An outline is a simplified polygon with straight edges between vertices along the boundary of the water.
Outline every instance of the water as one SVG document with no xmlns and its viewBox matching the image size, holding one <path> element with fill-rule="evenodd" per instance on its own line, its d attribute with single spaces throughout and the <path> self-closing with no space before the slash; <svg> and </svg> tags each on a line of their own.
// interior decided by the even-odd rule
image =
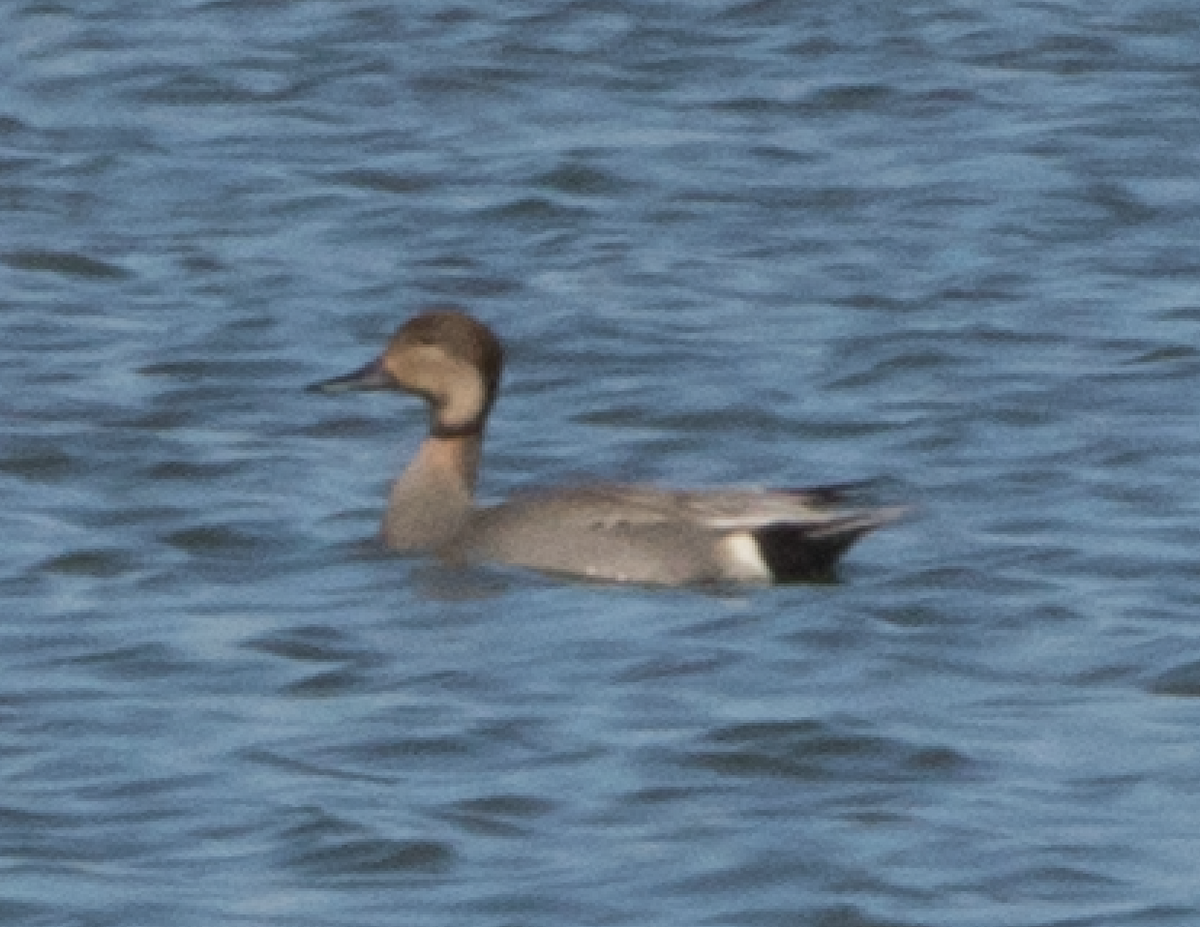
<svg viewBox="0 0 1200 927">
<path fill-rule="evenodd" d="M 15 2 L 0 11 L 0 354 L 6 382 L 0 488 L 6 542 L 0 564 L 0 920 L 7 925 L 669 925 L 875 927 L 1192 927 L 1200 911 L 1198 539 L 1200 110 L 1195 8 L 1186 2 L 868 4 L 710 1 L 685 5 L 597 2 Z M 423 410 L 401 397 L 313 398 L 301 386 L 360 364 L 423 302 L 458 300 L 498 329 L 510 347 L 507 383 L 489 435 L 485 494 L 584 475 L 690 485 L 882 478 L 880 492 L 922 512 L 855 548 L 837 585 L 706 592 L 565 584 L 515 571 L 460 572 L 380 553 L 371 542 L 388 479 L 421 436 Z"/>
</svg>

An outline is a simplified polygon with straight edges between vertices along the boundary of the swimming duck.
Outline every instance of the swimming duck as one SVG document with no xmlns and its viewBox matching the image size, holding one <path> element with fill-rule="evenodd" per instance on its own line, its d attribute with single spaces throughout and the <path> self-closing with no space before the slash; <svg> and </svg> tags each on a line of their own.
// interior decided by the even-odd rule
<svg viewBox="0 0 1200 927">
<path fill-rule="evenodd" d="M 499 505 L 477 508 L 474 497 L 485 426 L 499 387 L 503 363 L 502 344 L 487 326 L 454 307 L 433 307 L 402 324 L 379 357 L 353 373 L 312 384 L 308 390 L 331 394 L 357 390 L 397 390 L 422 396 L 430 410 L 429 432 L 412 461 L 392 485 L 381 533 L 386 546 L 400 551 L 433 553 L 452 562 L 492 561 L 589 579 L 675 585 L 716 582 L 789 582 L 828 579 L 841 554 L 859 538 L 903 513 L 895 508 L 844 510 L 845 487 L 767 490 L 672 490 L 623 485 L 547 489 L 520 493 Z"/>
</svg>

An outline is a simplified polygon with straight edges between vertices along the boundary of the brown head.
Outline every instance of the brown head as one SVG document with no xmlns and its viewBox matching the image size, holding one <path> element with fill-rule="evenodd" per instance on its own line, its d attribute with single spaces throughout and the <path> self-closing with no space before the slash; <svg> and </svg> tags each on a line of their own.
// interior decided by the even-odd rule
<svg viewBox="0 0 1200 927">
<path fill-rule="evenodd" d="M 503 350 L 497 338 L 486 326 L 456 308 L 438 305 L 412 318 L 398 329 L 379 358 L 351 374 L 314 384 L 308 389 L 328 393 L 356 390 L 396 389 L 421 395 L 429 403 L 431 415 L 430 434 L 435 437 L 455 437 L 481 433 L 498 389 L 503 363 Z"/>
</svg>

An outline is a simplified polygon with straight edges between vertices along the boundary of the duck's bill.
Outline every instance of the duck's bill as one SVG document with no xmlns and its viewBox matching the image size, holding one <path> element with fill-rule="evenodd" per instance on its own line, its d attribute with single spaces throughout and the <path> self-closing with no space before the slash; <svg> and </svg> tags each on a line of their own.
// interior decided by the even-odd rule
<svg viewBox="0 0 1200 927">
<path fill-rule="evenodd" d="M 390 389 L 395 388 L 395 384 L 382 363 L 382 359 L 376 359 L 365 366 L 349 374 L 314 383 L 306 387 L 306 391 L 333 394 L 354 391 Z"/>
</svg>

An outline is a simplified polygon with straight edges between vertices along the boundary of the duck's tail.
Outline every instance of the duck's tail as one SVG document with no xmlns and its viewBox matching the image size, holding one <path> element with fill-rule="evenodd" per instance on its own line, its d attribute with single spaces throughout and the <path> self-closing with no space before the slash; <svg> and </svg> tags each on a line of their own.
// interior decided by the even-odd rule
<svg viewBox="0 0 1200 927">
<path fill-rule="evenodd" d="M 910 510 L 901 506 L 863 511 L 813 522 L 776 522 L 756 528 L 751 532 L 761 557 L 776 583 L 826 581 L 832 579 L 839 559 L 854 542 L 875 529 L 905 516 Z"/>
</svg>

